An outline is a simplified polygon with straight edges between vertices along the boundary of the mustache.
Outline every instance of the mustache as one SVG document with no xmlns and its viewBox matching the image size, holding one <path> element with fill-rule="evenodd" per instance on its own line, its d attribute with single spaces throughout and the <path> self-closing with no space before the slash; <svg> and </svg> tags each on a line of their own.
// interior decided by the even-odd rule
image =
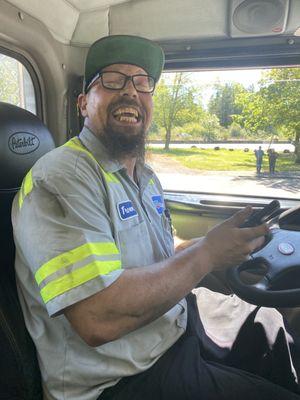
<svg viewBox="0 0 300 400">
<path fill-rule="evenodd" d="M 108 113 L 112 113 L 115 110 L 120 107 L 133 107 L 137 109 L 140 115 L 142 120 L 146 119 L 145 118 L 145 114 L 146 114 L 145 110 L 139 103 L 132 99 L 128 99 L 122 98 L 112 103 L 107 107 L 107 111 Z"/>
</svg>

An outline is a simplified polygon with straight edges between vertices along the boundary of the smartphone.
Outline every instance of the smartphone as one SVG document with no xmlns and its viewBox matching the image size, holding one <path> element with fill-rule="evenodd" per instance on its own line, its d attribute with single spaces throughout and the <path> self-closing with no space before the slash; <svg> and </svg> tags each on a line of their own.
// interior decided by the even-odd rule
<svg viewBox="0 0 300 400">
<path fill-rule="evenodd" d="M 273 200 L 268 204 L 262 208 L 263 209 L 253 211 L 252 213 L 246 221 L 242 224 L 241 228 L 248 227 L 252 227 L 257 226 L 271 219 L 274 215 L 280 208 L 280 202 L 277 200 Z"/>
</svg>

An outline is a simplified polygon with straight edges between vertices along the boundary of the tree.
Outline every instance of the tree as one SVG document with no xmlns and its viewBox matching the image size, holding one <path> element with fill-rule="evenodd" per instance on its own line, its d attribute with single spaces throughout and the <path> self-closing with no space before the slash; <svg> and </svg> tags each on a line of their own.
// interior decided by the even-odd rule
<svg viewBox="0 0 300 400">
<path fill-rule="evenodd" d="M 171 142 L 172 129 L 176 126 L 182 126 L 184 123 L 198 121 L 203 111 L 202 106 L 196 101 L 199 94 L 197 90 L 193 88 L 189 79 L 189 74 L 185 73 L 176 73 L 162 79 L 156 90 L 154 97 L 154 119 L 157 124 L 165 129 L 165 150 L 169 151 L 170 140 Z"/>
<path fill-rule="evenodd" d="M 283 68 L 279 69 L 274 69 L 266 71 L 262 79 L 259 84 L 260 88 L 257 92 L 244 94 L 239 97 L 238 101 L 243 110 L 241 115 L 237 122 L 243 123 L 246 128 L 254 130 L 263 129 L 272 133 L 276 129 L 283 129 L 288 132 L 292 133 L 294 138 L 296 162 L 300 164 L 300 68 Z"/>
<path fill-rule="evenodd" d="M 208 105 L 208 109 L 210 113 L 215 115 L 218 117 L 220 125 L 227 128 L 231 124 L 233 120 L 233 115 L 240 114 L 242 109 L 235 101 L 237 96 L 242 93 L 246 90 L 241 84 L 237 83 L 227 83 L 224 85 L 219 83 L 214 86 L 215 93 L 211 97 Z"/>
<path fill-rule="evenodd" d="M 293 133 L 294 139 L 296 158 L 296 162 L 300 164 L 300 68 L 284 68 L 282 69 L 274 69 L 266 73 L 265 77 L 262 81 L 261 95 L 264 101 L 266 109 L 264 110 L 269 113 L 270 125 L 278 127 L 286 127 Z"/>
<path fill-rule="evenodd" d="M 221 128 L 217 116 L 213 114 L 211 114 L 207 112 L 201 119 L 201 124 L 200 133 L 203 140 L 207 142 L 212 141 L 217 139 Z"/>
<path fill-rule="evenodd" d="M 246 129 L 253 132 L 258 132 L 259 130 L 263 130 L 267 131 L 270 126 L 270 120 L 268 116 L 265 112 L 265 101 L 262 96 L 260 92 L 248 91 L 239 94 L 236 98 L 236 103 L 240 106 L 242 110 L 241 114 L 234 115 L 233 120 L 242 126 Z"/>
</svg>

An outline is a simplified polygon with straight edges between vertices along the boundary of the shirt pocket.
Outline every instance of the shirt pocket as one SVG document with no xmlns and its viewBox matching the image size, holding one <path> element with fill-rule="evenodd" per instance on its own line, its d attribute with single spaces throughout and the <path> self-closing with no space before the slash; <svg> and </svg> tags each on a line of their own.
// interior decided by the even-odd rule
<svg viewBox="0 0 300 400">
<path fill-rule="evenodd" d="M 122 267 L 125 268 L 137 267 L 149 265 L 155 262 L 154 258 L 154 254 L 148 230 L 145 221 L 144 221 L 127 229 L 120 230 L 117 234 L 118 238 L 118 245 L 121 255 Z"/>
</svg>

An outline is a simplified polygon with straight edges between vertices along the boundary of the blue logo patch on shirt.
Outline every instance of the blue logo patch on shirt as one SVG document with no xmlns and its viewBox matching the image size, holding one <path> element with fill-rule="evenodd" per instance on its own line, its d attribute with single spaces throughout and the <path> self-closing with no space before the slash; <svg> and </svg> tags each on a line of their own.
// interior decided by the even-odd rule
<svg viewBox="0 0 300 400">
<path fill-rule="evenodd" d="M 122 202 L 117 204 L 117 207 L 119 215 L 122 221 L 123 220 L 124 220 L 132 218 L 138 215 L 137 212 L 133 206 L 131 201 L 127 200 L 129 201 Z"/>
<path fill-rule="evenodd" d="M 163 213 L 164 209 L 164 205 L 163 200 L 161 195 L 154 195 L 156 196 L 152 196 L 152 200 L 155 206 L 157 212 L 161 215 Z"/>
</svg>

